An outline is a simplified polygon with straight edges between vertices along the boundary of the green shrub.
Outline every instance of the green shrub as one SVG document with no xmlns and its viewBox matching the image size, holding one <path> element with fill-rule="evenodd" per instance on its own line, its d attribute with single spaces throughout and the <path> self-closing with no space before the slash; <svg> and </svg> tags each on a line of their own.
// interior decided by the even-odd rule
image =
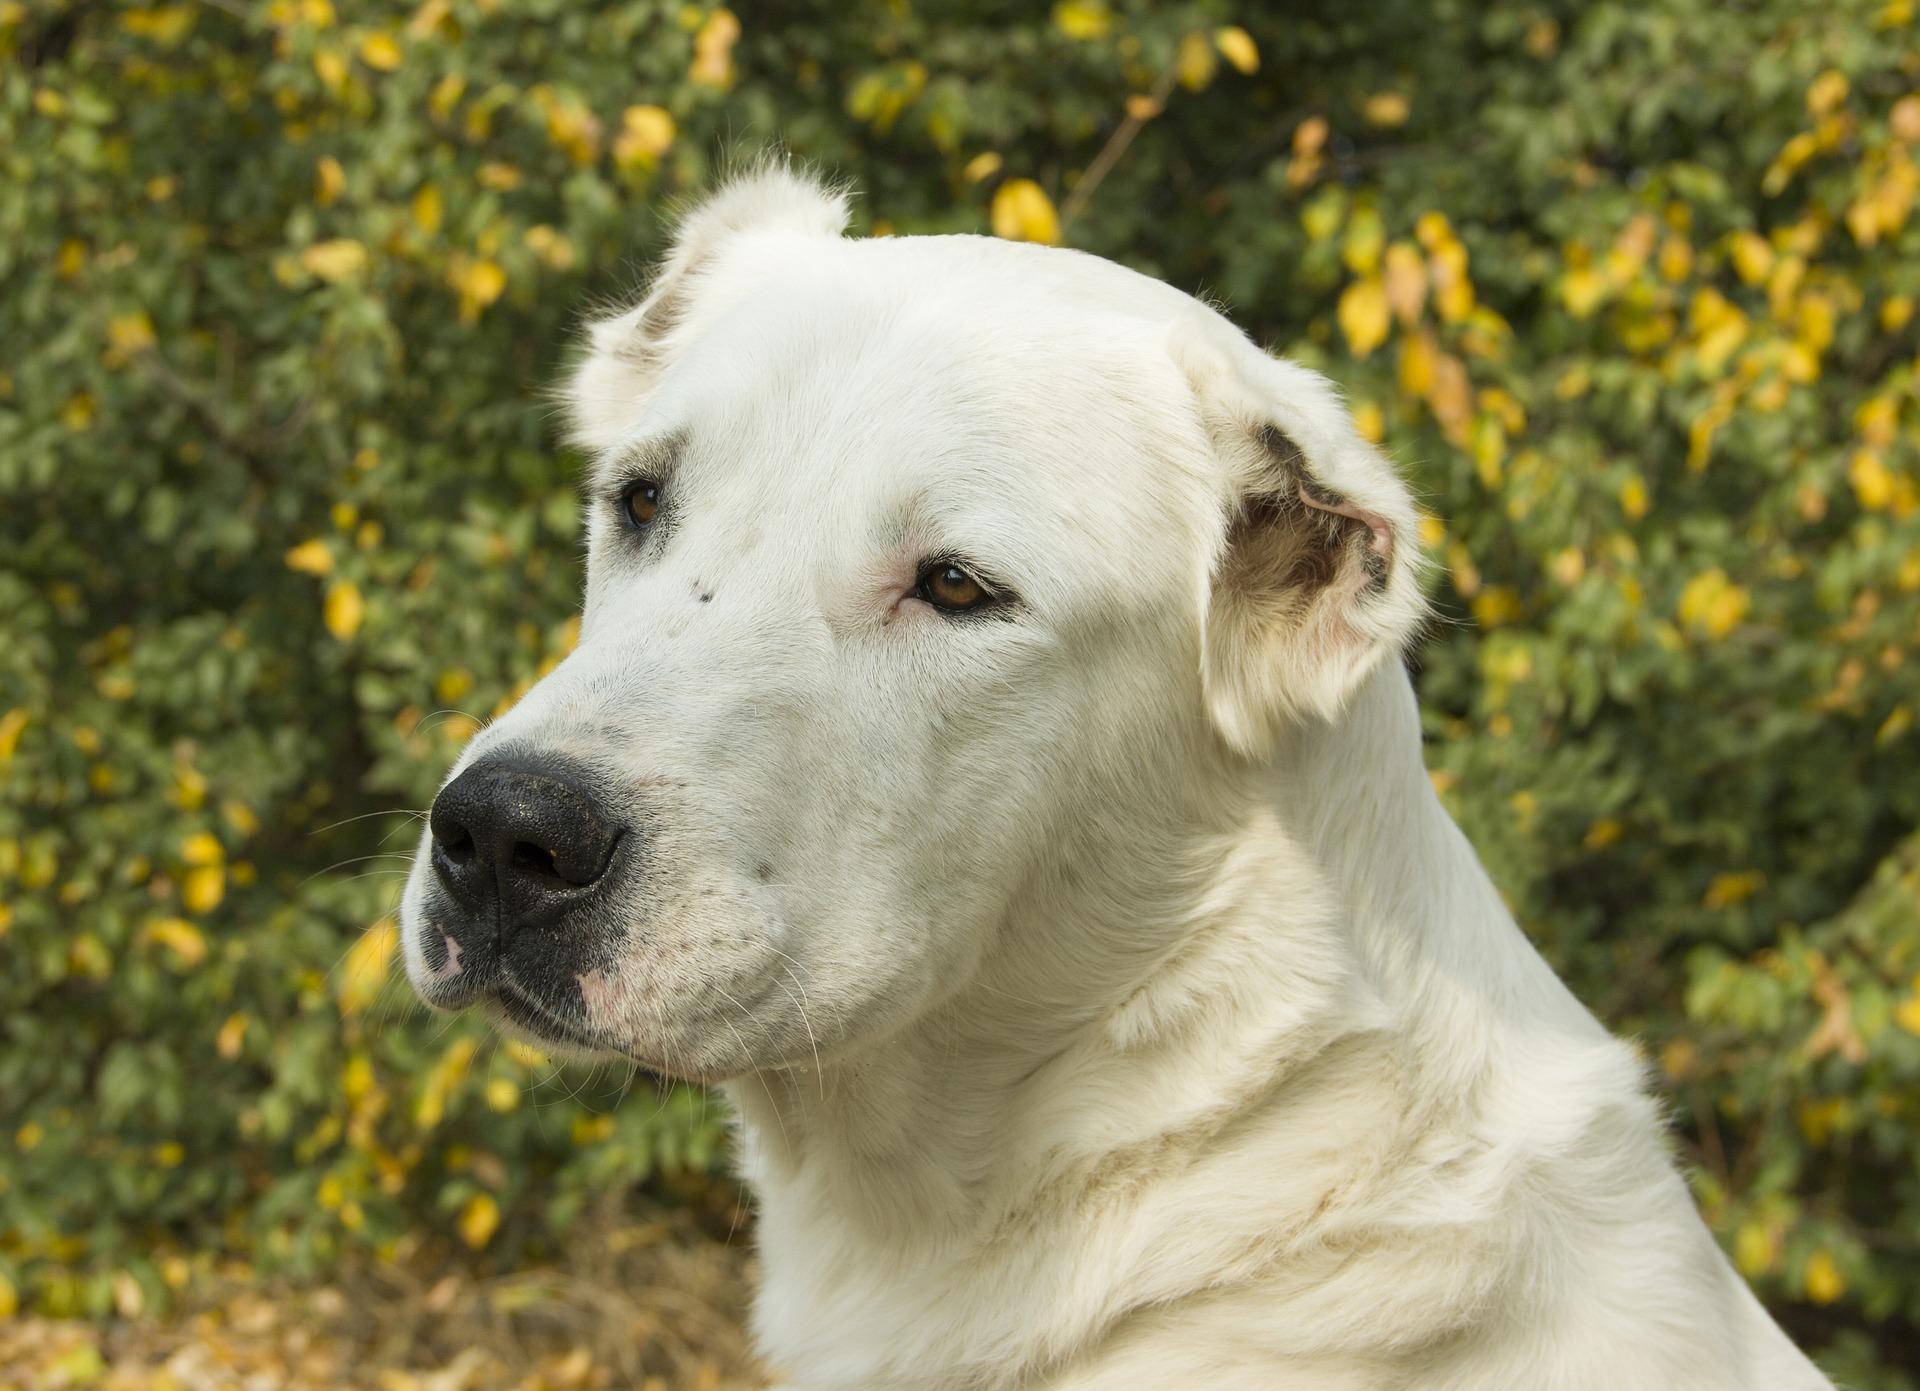
<svg viewBox="0 0 1920 1391">
<path fill-rule="evenodd" d="M 1587 1000 L 1658 1059 L 1707 1218 L 1766 1300 L 1856 1386 L 1900 1388 L 1920 1346 L 1920 660 L 1915 383 L 1920 70 L 1909 0 L 1306 5 L 1276 13 L 1070 0 L 1046 12 L 951 4 L 782 6 L 778 20 L 650 0 L 211 0 L 154 7 L 0 2 L 0 609 L 0 944 L 1 1284 L 50 1309 L 104 1309 L 123 1270 L 156 1297 L 213 1253 L 318 1265 L 353 1240 L 399 1250 L 443 1231 L 512 1255 L 604 1190 L 711 1163 L 720 1123 L 697 1096 L 582 1101 L 535 1056 L 419 1016 L 391 984 L 391 900 L 419 809 L 463 738 L 567 649 L 578 572 L 571 474 L 543 401 L 583 302 L 630 289 L 672 198 L 710 185 L 731 149 L 775 141 L 857 182 L 867 231 L 976 230 L 1067 241 L 1215 296 L 1266 342 L 1328 370 L 1423 488 L 1445 616 L 1419 660 L 1435 778 L 1535 939 Z"/>
</svg>

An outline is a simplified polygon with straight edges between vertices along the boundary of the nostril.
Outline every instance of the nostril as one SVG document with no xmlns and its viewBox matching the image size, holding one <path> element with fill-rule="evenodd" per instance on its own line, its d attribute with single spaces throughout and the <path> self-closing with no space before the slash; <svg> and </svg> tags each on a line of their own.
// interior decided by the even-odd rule
<svg viewBox="0 0 1920 1391">
<path fill-rule="evenodd" d="M 452 862 L 458 864 L 465 864 L 473 858 L 476 848 L 472 836 L 464 827 L 456 825 L 450 828 L 448 834 L 443 836 L 436 834 L 435 838 L 441 852 Z"/>
<path fill-rule="evenodd" d="M 514 844 L 511 857 L 514 868 L 521 872 L 541 877 L 560 878 L 554 852 L 528 841 L 519 841 Z"/>
</svg>

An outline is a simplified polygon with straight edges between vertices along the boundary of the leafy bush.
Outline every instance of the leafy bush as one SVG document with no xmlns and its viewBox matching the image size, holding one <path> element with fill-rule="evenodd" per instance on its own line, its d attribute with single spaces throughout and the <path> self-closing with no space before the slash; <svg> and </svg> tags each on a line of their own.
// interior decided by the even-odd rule
<svg viewBox="0 0 1920 1391">
<path fill-rule="evenodd" d="M 1280 14 L 1068 0 L 1045 13 L 960 5 L 785 5 L 778 21 L 653 0 L 212 1 L 154 6 L 0 3 L 0 488 L 3 492 L 0 805 L 0 1091 L 14 1115 L 0 1153 L 0 1287 L 59 1311 L 155 1299 L 213 1253 L 319 1264 L 352 1240 L 398 1251 L 443 1231 L 512 1254 L 604 1189 L 710 1164 L 719 1122 L 696 1095 L 588 1106 L 529 1052 L 415 1016 L 391 986 L 393 876 L 417 828 L 385 808 L 423 806 L 458 744 L 568 648 L 577 572 L 572 470 L 541 405 L 582 302 L 629 289 L 670 198 L 711 184 L 728 149 L 773 141 L 858 182 L 867 231 L 972 230 L 1072 243 L 1218 297 L 1260 337 L 1345 382 L 1362 426 L 1411 465 L 1426 498 L 1445 618 L 1420 657 L 1433 775 L 1536 940 L 1586 999 L 1658 1058 L 1707 1218 L 1766 1300 L 1853 1385 L 1910 1389 L 1920 1324 L 1920 659 L 1915 296 L 1920 293 L 1920 68 L 1910 0 L 1306 4 Z"/>
</svg>

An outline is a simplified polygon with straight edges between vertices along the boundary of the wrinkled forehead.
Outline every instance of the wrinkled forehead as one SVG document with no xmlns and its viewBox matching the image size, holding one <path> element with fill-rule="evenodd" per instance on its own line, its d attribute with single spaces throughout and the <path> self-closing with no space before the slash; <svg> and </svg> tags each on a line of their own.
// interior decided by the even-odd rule
<svg viewBox="0 0 1920 1391">
<path fill-rule="evenodd" d="M 789 520 L 793 546 L 958 548 L 1043 586 L 1067 558 L 1099 579 L 1122 580 L 1164 555 L 1171 579 L 1181 578 L 1203 538 L 1216 485 L 1190 391 L 1166 348 L 1168 324 L 1049 291 L 1043 281 L 943 265 L 941 240 L 827 244 L 805 264 L 739 269 L 713 292 L 728 301 L 691 331 L 626 439 L 598 462 L 601 483 L 670 469 L 674 495 L 716 522 L 748 510 Z"/>
</svg>

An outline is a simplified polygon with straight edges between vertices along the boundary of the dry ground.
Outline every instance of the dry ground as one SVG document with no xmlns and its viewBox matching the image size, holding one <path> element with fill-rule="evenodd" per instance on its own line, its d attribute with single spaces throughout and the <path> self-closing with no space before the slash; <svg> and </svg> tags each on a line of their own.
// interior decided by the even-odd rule
<svg viewBox="0 0 1920 1391">
<path fill-rule="evenodd" d="M 319 1286 L 227 1282 L 199 1293 L 190 1306 L 159 1318 L 92 1323 L 22 1317 L 0 1322 L 0 1391 L 424 1391 L 756 1391 L 767 1384 L 748 1354 L 743 1326 L 752 1275 L 746 1241 L 719 1242 L 682 1213 L 611 1225 L 569 1251 L 563 1265 L 483 1278 L 458 1270 L 367 1265 Z"/>
</svg>

